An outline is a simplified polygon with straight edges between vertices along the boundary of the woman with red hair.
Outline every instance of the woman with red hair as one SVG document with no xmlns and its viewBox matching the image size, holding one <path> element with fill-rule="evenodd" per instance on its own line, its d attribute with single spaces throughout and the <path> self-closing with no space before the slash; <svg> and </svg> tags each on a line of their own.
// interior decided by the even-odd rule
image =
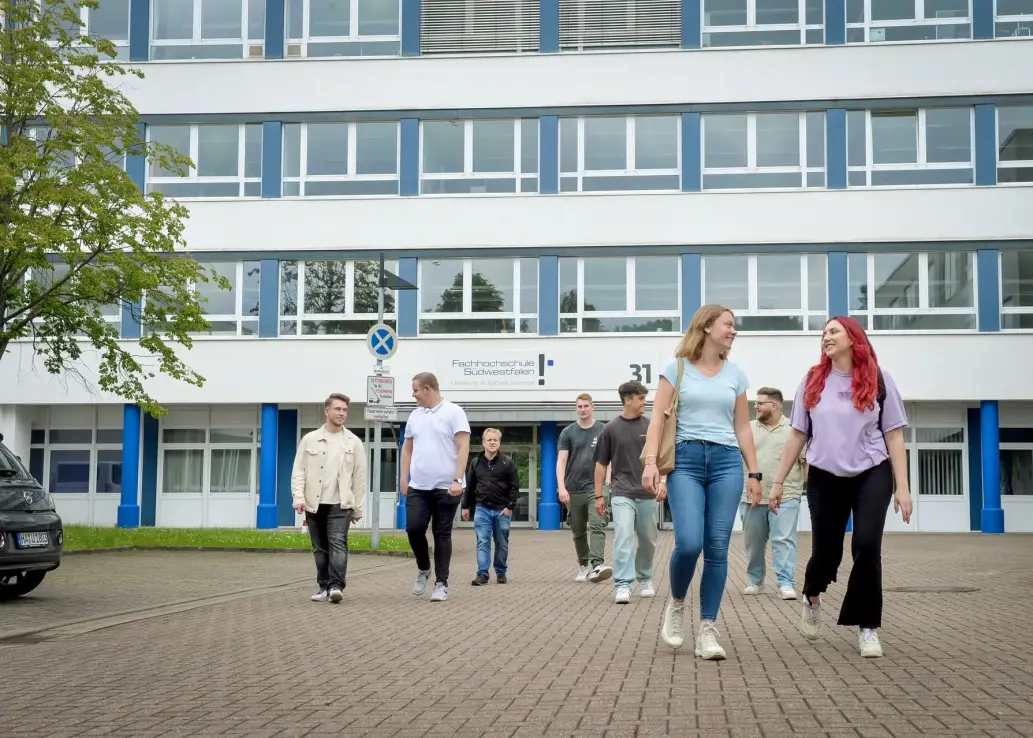
<svg viewBox="0 0 1033 738">
<path fill-rule="evenodd" d="M 903 429 L 907 422 L 903 401 L 891 377 L 879 368 L 874 350 L 862 326 L 853 318 L 838 316 L 829 320 L 823 331 L 821 361 L 810 369 L 797 391 L 790 420 L 792 428 L 769 498 L 770 509 L 777 512 L 782 496 L 782 483 L 807 442 L 807 495 L 812 527 L 812 553 L 806 568 L 801 631 L 811 641 L 820 637 L 821 595 L 837 577 L 848 520 L 853 515 L 852 555 L 853 565 L 837 624 L 859 627 L 858 647 L 862 657 L 871 658 L 883 655 L 878 635 L 883 606 L 881 546 L 887 511 L 892 497 L 895 512 L 900 512 L 906 524 L 910 522 L 912 502 L 909 490 Z"/>
</svg>

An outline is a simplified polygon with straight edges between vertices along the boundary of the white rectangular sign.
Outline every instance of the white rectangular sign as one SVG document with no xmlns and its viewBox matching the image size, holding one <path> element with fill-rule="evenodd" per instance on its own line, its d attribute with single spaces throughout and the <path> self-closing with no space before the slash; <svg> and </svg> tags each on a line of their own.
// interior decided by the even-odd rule
<svg viewBox="0 0 1033 738">
<path fill-rule="evenodd" d="M 390 376 L 367 376 L 367 406 L 390 406 L 394 405 L 394 378 Z"/>
<path fill-rule="evenodd" d="M 397 421 L 397 408 L 393 406 L 372 406 L 366 405 L 364 413 L 365 420 L 370 421 L 377 421 L 392 422 Z"/>
</svg>

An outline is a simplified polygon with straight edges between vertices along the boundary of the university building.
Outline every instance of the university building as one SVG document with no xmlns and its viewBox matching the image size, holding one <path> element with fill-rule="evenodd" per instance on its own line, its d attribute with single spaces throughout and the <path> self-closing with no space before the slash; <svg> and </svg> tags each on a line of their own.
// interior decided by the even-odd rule
<svg viewBox="0 0 1033 738">
<path fill-rule="evenodd" d="M 617 385 L 635 377 L 653 389 L 687 322 L 703 302 L 734 308 L 741 331 L 732 354 L 755 388 L 774 385 L 791 399 L 807 368 L 820 357 L 820 330 L 829 315 L 852 314 L 868 328 L 882 366 L 894 377 L 908 403 L 908 467 L 917 510 L 909 527 L 890 514 L 889 530 L 1033 532 L 1033 0 L 113 0 L 101 0 L 100 9 L 83 15 L 83 32 L 109 37 L 146 79 L 121 79 L 149 137 L 188 154 L 196 165 L 182 178 L 138 157 L 125 163 L 138 187 L 175 197 L 190 209 L 185 235 L 192 255 L 231 280 L 231 293 L 201 286 L 212 326 L 183 358 L 207 380 L 200 389 L 159 376 L 148 385 L 169 412 L 159 421 L 73 378 L 48 376 L 28 344 L 14 343 L 0 365 L 0 433 L 56 498 L 65 521 L 105 525 L 274 527 L 295 525 L 288 480 L 299 435 L 322 423 L 322 400 L 334 390 L 354 397 L 348 424 L 383 462 L 379 513 L 386 526 L 402 524 L 397 488 L 398 442 L 412 405 L 408 380 L 419 371 L 435 371 L 448 398 L 465 406 L 475 431 L 497 425 L 519 466 L 523 495 L 515 519 L 526 526 L 557 527 L 555 445 L 579 392 L 592 393 L 603 421 L 619 413 Z M 386 310 L 400 347 L 387 364 L 395 379 L 398 416 L 377 446 L 364 416 L 366 381 L 375 364 L 364 339 L 377 313 L 376 262 L 382 253 L 390 270 L 419 289 L 387 294 Z M 130 344 L 146 332 L 129 307 L 110 316 Z M 96 357 L 87 352 L 81 374 L 95 377 Z"/>
</svg>

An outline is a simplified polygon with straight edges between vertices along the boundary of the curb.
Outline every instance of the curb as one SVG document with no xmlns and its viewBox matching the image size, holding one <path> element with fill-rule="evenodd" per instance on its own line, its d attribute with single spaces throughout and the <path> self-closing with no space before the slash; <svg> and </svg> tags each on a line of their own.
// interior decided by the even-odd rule
<svg viewBox="0 0 1033 738">
<path fill-rule="evenodd" d="M 195 546 L 130 545 L 126 546 L 92 549 L 79 549 L 62 552 L 62 556 L 99 554 L 108 553 L 138 551 L 191 552 L 206 552 L 271 553 L 312 554 L 311 549 L 294 548 L 247 547 Z M 366 555 L 405 558 L 413 558 L 412 551 L 376 550 L 349 550 L 349 555 Z"/>
</svg>

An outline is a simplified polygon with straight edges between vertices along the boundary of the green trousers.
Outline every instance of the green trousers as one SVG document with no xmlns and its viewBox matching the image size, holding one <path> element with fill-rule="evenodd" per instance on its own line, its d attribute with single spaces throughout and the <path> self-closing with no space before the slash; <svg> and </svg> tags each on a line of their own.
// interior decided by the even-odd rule
<svg viewBox="0 0 1033 738">
<path fill-rule="evenodd" d="M 568 507 L 568 521 L 572 530 L 577 557 L 580 565 L 594 567 L 604 562 L 607 517 L 598 515 L 595 508 L 594 490 L 583 492 L 571 492 Z M 608 486 L 603 493 L 608 505 L 609 499 Z"/>
</svg>

